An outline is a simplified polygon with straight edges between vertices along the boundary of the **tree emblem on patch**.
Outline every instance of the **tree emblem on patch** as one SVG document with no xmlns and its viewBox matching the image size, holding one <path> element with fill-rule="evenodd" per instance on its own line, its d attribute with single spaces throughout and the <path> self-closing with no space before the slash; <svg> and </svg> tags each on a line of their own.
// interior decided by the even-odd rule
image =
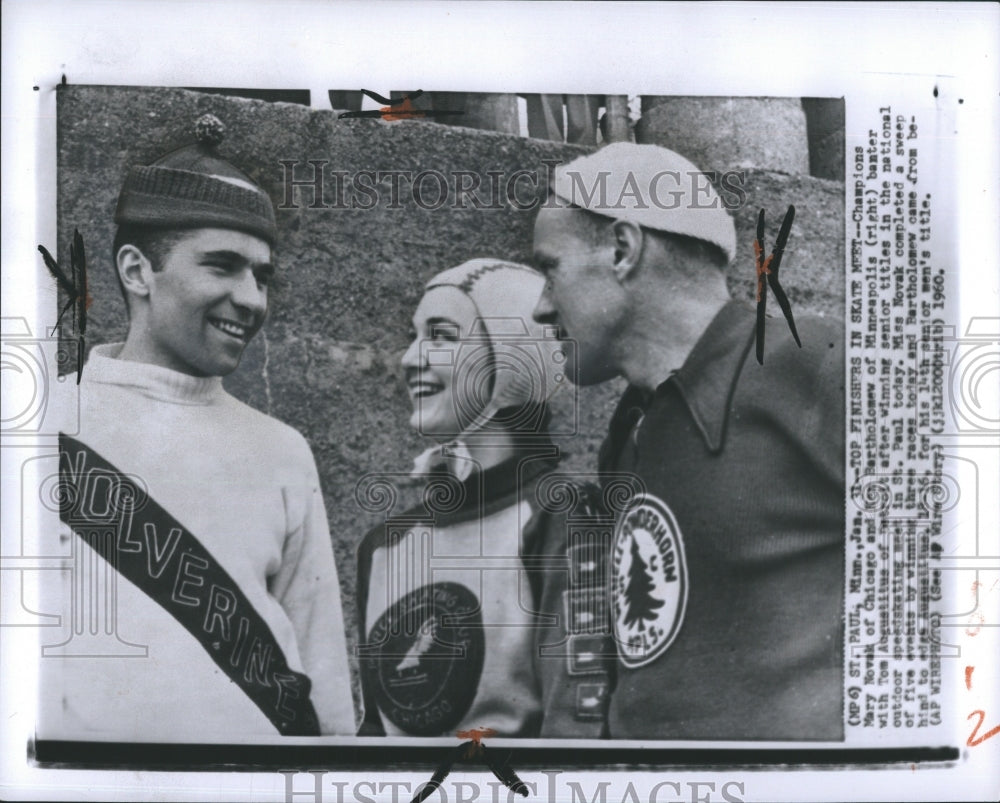
<svg viewBox="0 0 1000 803">
<path fill-rule="evenodd" d="M 620 517 L 616 527 L 613 554 L 613 589 L 612 600 L 615 634 L 620 659 L 626 667 L 635 668 L 650 663 L 662 654 L 676 638 L 683 620 L 688 590 L 688 574 L 680 531 L 670 510 L 660 499 L 649 494 L 640 494 L 633 498 Z"/>
<path fill-rule="evenodd" d="M 652 595 L 655 585 L 651 576 L 648 571 L 648 565 L 642 560 L 637 539 L 633 536 L 631 540 L 631 562 L 628 583 L 624 591 L 626 611 L 624 621 L 625 626 L 635 625 L 639 631 L 645 630 L 645 621 L 656 619 L 656 610 L 664 605 L 664 601 Z"/>
</svg>

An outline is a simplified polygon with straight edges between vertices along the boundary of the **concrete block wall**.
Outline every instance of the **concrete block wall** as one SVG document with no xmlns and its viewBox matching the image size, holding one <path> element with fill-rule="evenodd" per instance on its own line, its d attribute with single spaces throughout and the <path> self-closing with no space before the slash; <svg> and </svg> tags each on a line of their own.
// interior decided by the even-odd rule
<svg viewBox="0 0 1000 803">
<path fill-rule="evenodd" d="M 642 100 L 643 117 L 635 127 L 636 142 L 666 146 L 690 158 L 700 169 L 715 174 L 723 185 L 723 201 L 735 198 L 724 186 L 735 183 L 743 188 L 742 202 L 732 211 L 737 229 L 737 255 L 729 267 L 728 285 L 733 296 L 752 298 L 755 291 L 753 244 L 758 212 L 765 208 L 766 230 L 765 248 L 771 250 L 788 205 L 796 206 L 796 215 L 781 268 L 781 280 L 795 311 L 801 310 L 842 317 L 844 310 L 844 271 L 843 104 L 829 99 L 644 96 Z M 781 315 L 776 306 L 770 306 L 771 314 Z"/>
<path fill-rule="evenodd" d="M 739 167 L 773 170 L 794 174 L 809 174 L 809 167 L 806 117 L 799 98 L 750 98 L 667 96 L 644 96 L 642 100 L 642 117 L 636 127 L 636 141 L 660 144 L 685 155 L 703 170 L 721 170 Z"/>
</svg>

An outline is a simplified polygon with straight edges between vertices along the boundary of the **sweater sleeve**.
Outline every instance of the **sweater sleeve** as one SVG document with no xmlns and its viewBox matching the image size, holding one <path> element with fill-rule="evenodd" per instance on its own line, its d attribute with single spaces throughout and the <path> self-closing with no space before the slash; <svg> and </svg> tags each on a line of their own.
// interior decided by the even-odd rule
<svg viewBox="0 0 1000 803">
<path fill-rule="evenodd" d="M 272 592 L 292 623 L 304 671 L 312 681 L 311 698 L 319 720 L 321 734 L 352 734 L 356 731 L 340 589 L 327 518 L 315 463 L 307 444 L 302 440 L 303 460 L 307 467 L 302 488 L 292 490 L 296 500 L 285 500 L 289 513 L 297 507 L 301 513 L 289 516 L 290 528 L 286 536 L 281 568 L 272 579 Z"/>
<path fill-rule="evenodd" d="M 574 584 L 571 578 L 571 527 L 576 531 L 575 545 L 585 549 L 588 558 L 603 566 L 609 557 L 599 544 L 581 537 L 611 523 L 599 510 L 600 490 L 593 485 L 582 483 L 577 486 L 579 503 L 574 517 L 577 527 L 573 528 L 566 514 L 539 509 L 535 511 L 523 530 L 524 556 L 537 610 L 549 618 L 549 623 L 538 627 L 535 632 L 533 663 L 543 709 L 543 717 L 539 736 L 543 738 L 603 738 L 606 734 L 606 707 L 614 670 L 614 644 L 609 635 L 588 631 L 575 631 L 567 618 L 566 598 L 568 594 L 590 594 L 590 600 L 604 599 L 600 586 Z M 592 671 L 570 675 L 568 661 L 572 652 L 571 639 L 582 637 L 590 650 L 597 648 L 600 656 Z M 581 707 L 581 701 L 596 697 L 600 702 L 595 706 Z M 604 576 L 599 569 L 596 576 Z"/>
<path fill-rule="evenodd" d="M 381 526 L 377 526 L 365 536 L 357 548 L 356 621 L 358 644 L 363 647 L 367 643 L 366 622 L 367 599 L 372 567 L 372 554 L 379 544 L 385 542 L 385 529 Z M 364 709 L 357 736 L 384 736 L 385 732 L 378 709 L 373 690 L 365 680 L 365 674 L 362 670 L 361 679 L 363 705 Z"/>
</svg>

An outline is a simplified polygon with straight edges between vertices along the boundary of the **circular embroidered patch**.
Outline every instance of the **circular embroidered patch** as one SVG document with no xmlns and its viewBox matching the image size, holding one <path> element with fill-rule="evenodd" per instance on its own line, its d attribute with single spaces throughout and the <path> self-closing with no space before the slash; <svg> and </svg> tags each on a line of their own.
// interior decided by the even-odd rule
<svg viewBox="0 0 1000 803">
<path fill-rule="evenodd" d="M 636 668 L 652 662 L 666 650 L 676 637 L 683 621 L 688 589 L 688 574 L 680 531 L 670 510 L 664 502 L 651 494 L 638 494 L 630 501 L 618 520 L 615 531 L 612 572 L 612 611 L 620 661 L 628 668 Z"/>
<path fill-rule="evenodd" d="M 467 587 L 452 581 L 426 585 L 406 595 L 379 617 L 369 632 L 368 644 L 372 651 L 361 661 L 365 683 L 372 690 L 381 713 L 404 732 L 419 736 L 439 735 L 447 732 L 461 721 L 475 697 L 483 667 L 485 644 L 479 600 Z"/>
</svg>

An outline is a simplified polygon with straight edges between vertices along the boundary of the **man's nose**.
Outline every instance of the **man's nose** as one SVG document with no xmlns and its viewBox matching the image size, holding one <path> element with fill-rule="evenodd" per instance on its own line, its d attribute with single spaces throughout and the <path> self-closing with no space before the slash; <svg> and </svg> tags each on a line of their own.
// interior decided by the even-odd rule
<svg viewBox="0 0 1000 803">
<path fill-rule="evenodd" d="M 263 314 L 267 308 L 267 286 L 258 282 L 256 275 L 250 270 L 245 270 L 241 274 L 232 292 L 232 299 L 234 304 L 255 314 Z"/>
<path fill-rule="evenodd" d="M 547 286 L 542 292 L 534 308 L 532 316 L 535 322 L 543 324 L 550 323 L 554 323 L 556 319 L 556 310 L 549 297 Z"/>
</svg>

